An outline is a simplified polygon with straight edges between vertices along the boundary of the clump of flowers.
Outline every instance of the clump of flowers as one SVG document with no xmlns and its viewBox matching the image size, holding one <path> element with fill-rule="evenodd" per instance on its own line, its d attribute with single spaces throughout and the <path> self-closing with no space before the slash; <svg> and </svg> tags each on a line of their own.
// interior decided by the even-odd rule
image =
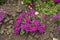
<svg viewBox="0 0 60 40">
<path fill-rule="evenodd" d="M 60 13 L 59 13 L 55 15 L 53 15 L 53 19 L 55 19 L 58 26 L 57 29 L 58 30 L 60 31 Z"/>
<path fill-rule="evenodd" d="M 35 4 L 31 3 L 28 5 L 32 8 L 34 5 Z"/>
<path fill-rule="evenodd" d="M 20 26 L 22 19 L 25 15 L 25 13 L 23 11 L 18 17 L 17 21 L 14 23 L 15 27 L 14 33 L 17 34 L 19 34 L 20 30 Z"/>
<path fill-rule="evenodd" d="M 15 34 L 19 34 L 19 33 L 21 34 L 22 31 L 25 31 L 25 32 L 32 32 L 35 33 L 35 32 L 44 33 L 45 31 L 46 24 L 45 23 L 41 23 L 41 21 L 38 19 L 35 18 L 36 15 L 35 15 L 35 10 L 32 9 L 28 11 L 27 11 L 27 13 L 24 12 L 20 13 L 20 15 L 18 17 L 17 21 L 14 24 L 15 26 L 14 32 Z M 22 20 L 24 20 L 22 21 Z M 23 30 L 21 31 L 21 30 Z M 24 32 L 23 33 L 24 33 Z"/>
<path fill-rule="evenodd" d="M 0 23 L 5 17 L 3 9 L 0 9 Z"/>
<path fill-rule="evenodd" d="M 60 26 L 59 27 L 58 25 L 57 30 L 60 31 Z"/>
<path fill-rule="evenodd" d="M 55 4 L 56 3 L 60 2 L 60 0 L 54 0 Z"/>
<path fill-rule="evenodd" d="M 33 8 L 31 11 L 30 9 L 27 13 L 30 15 L 31 15 L 35 14 L 35 10 Z"/>
<path fill-rule="evenodd" d="M 2 9 L 0 9 L 0 22 L 2 22 L 5 17 L 5 14 L 9 14 L 8 15 L 10 14 L 10 10 L 9 12 L 8 10 L 4 12 L 4 10 Z"/>
<path fill-rule="evenodd" d="M 51 17 L 54 19 L 59 19 L 60 17 L 60 13 L 56 14 Z"/>
</svg>

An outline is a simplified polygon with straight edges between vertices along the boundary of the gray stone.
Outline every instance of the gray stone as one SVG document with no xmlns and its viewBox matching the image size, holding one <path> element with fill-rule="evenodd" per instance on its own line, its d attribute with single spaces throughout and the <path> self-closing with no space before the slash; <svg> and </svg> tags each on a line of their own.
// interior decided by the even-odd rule
<svg viewBox="0 0 60 40">
<path fill-rule="evenodd" d="M 38 34 L 37 34 L 33 37 L 38 38 L 41 36 Z"/>
<path fill-rule="evenodd" d="M 50 32 L 50 37 L 53 38 L 53 34 L 51 33 Z"/>
<path fill-rule="evenodd" d="M 29 36 L 27 39 L 28 40 L 38 40 L 30 35 Z"/>
<path fill-rule="evenodd" d="M 12 23 L 15 21 L 11 20 L 9 22 L 10 24 L 14 24 Z"/>
</svg>

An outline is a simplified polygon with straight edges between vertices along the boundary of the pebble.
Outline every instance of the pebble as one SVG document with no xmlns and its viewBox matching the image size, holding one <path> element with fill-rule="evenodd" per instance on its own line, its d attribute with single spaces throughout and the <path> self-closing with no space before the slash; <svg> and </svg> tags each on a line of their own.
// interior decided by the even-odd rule
<svg viewBox="0 0 60 40">
<path fill-rule="evenodd" d="M 14 24 L 12 23 L 15 21 L 11 20 L 9 22 L 10 24 Z"/>
<path fill-rule="evenodd" d="M 53 38 L 53 34 L 51 33 L 50 32 L 50 37 Z"/>
<path fill-rule="evenodd" d="M 12 26 L 13 25 L 8 25 L 7 27 L 9 30 Z"/>
<path fill-rule="evenodd" d="M 57 38 L 53 38 L 53 40 L 59 40 Z"/>
<path fill-rule="evenodd" d="M 6 18 L 4 21 L 5 24 L 9 19 L 10 18 Z"/>
<path fill-rule="evenodd" d="M 33 36 L 28 35 L 30 36 L 26 39 L 29 40 L 36 40 L 38 39 L 31 37 Z"/>
<path fill-rule="evenodd" d="M 38 38 L 41 36 L 38 34 L 37 34 L 33 37 Z"/>
</svg>

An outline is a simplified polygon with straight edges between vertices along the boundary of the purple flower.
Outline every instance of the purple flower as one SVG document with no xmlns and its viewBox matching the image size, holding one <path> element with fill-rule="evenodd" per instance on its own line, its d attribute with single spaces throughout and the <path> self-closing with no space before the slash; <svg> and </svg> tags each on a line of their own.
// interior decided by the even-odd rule
<svg viewBox="0 0 60 40">
<path fill-rule="evenodd" d="M 58 26 L 57 29 L 58 30 L 60 31 L 60 26 Z"/>
<path fill-rule="evenodd" d="M 43 31 L 45 31 L 43 27 L 40 26 L 39 28 L 38 26 L 38 30 L 41 34 L 45 32 Z"/>
<path fill-rule="evenodd" d="M 41 14 L 42 18 L 46 18 L 46 14 L 42 13 L 44 14 Z"/>
<path fill-rule="evenodd" d="M 33 7 L 33 3 L 30 3 L 29 7 L 30 5 L 31 9 Z"/>
<path fill-rule="evenodd" d="M 25 16 L 26 16 L 25 12 L 22 12 L 18 17 L 19 21 L 20 20 Z"/>
<path fill-rule="evenodd" d="M 27 13 L 30 15 L 31 15 L 35 14 L 35 10 L 33 8 L 31 11 L 30 9 Z"/>
<path fill-rule="evenodd" d="M 25 15 L 24 11 L 23 13 L 22 13 L 18 16 L 18 20 L 13 24 L 18 27 L 20 24 L 22 20 L 22 19 Z"/>
<path fill-rule="evenodd" d="M 32 22 L 35 26 L 40 24 L 40 20 L 33 20 L 33 22 Z"/>
<path fill-rule="evenodd" d="M 0 22 L 4 19 L 0 17 Z"/>
<path fill-rule="evenodd" d="M 0 21 L 2 21 L 5 17 L 4 13 L 2 9 L 0 9 Z"/>
<path fill-rule="evenodd" d="M 60 2 L 60 0 L 54 0 L 55 4 L 56 3 Z"/>
<path fill-rule="evenodd" d="M 45 28 L 47 26 L 45 25 L 47 24 L 43 23 L 42 22 L 41 27 Z"/>
<path fill-rule="evenodd" d="M 14 30 L 14 32 L 17 36 L 18 35 L 20 31 L 20 27 L 16 27 Z"/>
<path fill-rule="evenodd" d="M 14 24 L 15 27 L 18 27 L 20 25 L 21 21 L 19 20 L 17 20 Z"/>
<path fill-rule="evenodd" d="M 10 11 L 8 10 L 6 10 L 6 14 L 10 15 Z"/>
<path fill-rule="evenodd" d="M 30 30 L 31 25 L 27 23 L 23 25 L 22 24 L 21 29 L 22 29 L 26 31 L 27 32 L 31 31 Z"/>
<path fill-rule="evenodd" d="M 52 19 L 53 18 L 54 19 L 58 19 L 58 15 L 53 15 Z"/>
<path fill-rule="evenodd" d="M 41 34 L 44 33 L 46 25 L 47 24 L 42 23 L 41 26 L 38 27 L 38 30 Z"/>
<path fill-rule="evenodd" d="M 60 18 L 60 13 L 57 14 L 58 18 Z"/>
<path fill-rule="evenodd" d="M 38 27 L 37 26 L 34 26 L 30 27 L 30 32 L 36 32 Z"/>
<path fill-rule="evenodd" d="M 0 13 L 3 12 L 3 9 L 0 9 Z"/>
<path fill-rule="evenodd" d="M 30 18 L 26 18 L 25 21 L 25 23 L 28 23 L 32 20 Z"/>
</svg>

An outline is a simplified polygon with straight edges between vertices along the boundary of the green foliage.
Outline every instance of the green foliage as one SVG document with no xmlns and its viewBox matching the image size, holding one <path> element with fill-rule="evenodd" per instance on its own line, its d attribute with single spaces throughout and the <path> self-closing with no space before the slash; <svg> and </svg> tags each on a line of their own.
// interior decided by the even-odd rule
<svg viewBox="0 0 60 40">
<path fill-rule="evenodd" d="M 45 7 L 46 8 L 42 9 L 42 12 L 46 14 L 47 15 L 51 15 L 56 13 L 57 12 L 57 8 L 54 6 L 49 8 Z"/>
<path fill-rule="evenodd" d="M 35 2 L 35 10 L 41 12 L 41 13 L 45 13 L 47 15 L 51 15 L 56 14 L 57 11 L 60 10 L 60 3 L 56 5 L 55 6 L 54 2 L 51 0 L 47 3 L 45 2 Z"/>
<path fill-rule="evenodd" d="M 56 6 L 56 7 L 60 12 L 60 4 L 59 2 Z"/>
<path fill-rule="evenodd" d="M 60 25 L 60 19 L 57 19 L 56 21 L 57 25 Z"/>
<path fill-rule="evenodd" d="M 0 2 L 2 2 L 3 4 L 4 0 L 0 0 Z"/>
<path fill-rule="evenodd" d="M 42 22 L 45 21 L 41 16 L 42 15 L 37 15 L 38 19 L 40 19 Z"/>
<path fill-rule="evenodd" d="M 49 5 L 51 6 L 55 4 L 53 0 L 51 0 L 48 2 L 48 6 Z"/>
<path fill-rule="evenodd" d="M 32 0 L 21 0 L 25 3 L 29 3 L 28 4 L 32 2 Z"/>
<path fill-rule="evenodd" d="M 25 31 L 21 29 L 20 34 L 20 35 L 24 35 L 25 33 Z"/>
<path fill-rule="evenodd" d="M 41 2 L 35 2 L 35 4 L 34 8 L 36 11 L 40 11 L 42 9 L 40 8 Z"/>
</svg>

